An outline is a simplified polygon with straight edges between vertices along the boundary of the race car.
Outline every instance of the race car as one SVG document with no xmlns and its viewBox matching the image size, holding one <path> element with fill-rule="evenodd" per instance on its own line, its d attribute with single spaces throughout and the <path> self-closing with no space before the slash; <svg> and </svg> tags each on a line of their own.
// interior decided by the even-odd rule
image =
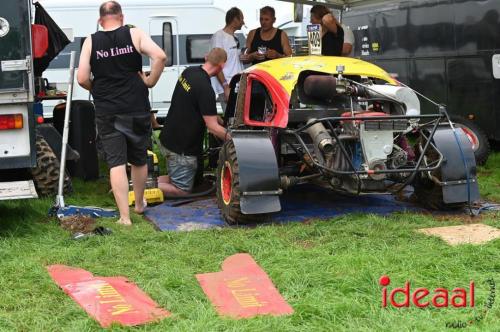
<svg viewBox="0 0 500 332">
<path fill-rule="evenodd" d="M 272 60 L 250 67 L 231 81 L 231 91 L 224 119 L 232 137 L 221 146 L 217 166 L 217 202 L 223 218 L 230 224 L 264 221 L 268 216 L 281 210 L 280 195 L 292 186 L 305 183 L 312 183 L 349 194 L 396 193 L 409 185 L 413 185 L 415 196 L 423 203 L 434 208 L 455 208 L 479 199 L 474 156 L 470 141 L 462 130 L 454 128 L 448 117 L 445 106 L 436 104 L 436 114 L 420 114 L 421 100 L 415 91 L 392 78 L 387 72 L 377 66 L 361 60 L 343 57 L 303 56 Z"/>
</svg>

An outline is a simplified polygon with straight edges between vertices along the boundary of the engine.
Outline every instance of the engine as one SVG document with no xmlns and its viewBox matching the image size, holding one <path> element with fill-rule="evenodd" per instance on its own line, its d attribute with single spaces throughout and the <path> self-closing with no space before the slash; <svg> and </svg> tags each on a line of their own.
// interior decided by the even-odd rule
<svg viewBox="0 0 500 332">
<path fill-rule="evenodd" d="M 340 96 L 347 96 L 351 98 L 353 107 L 341 115 L 347 119 L 340 122 L 340 126 L 335 127 L 339 140 L 343 142 L 350 161 L 342 152 L 338 143 L 322 123 L 312 118 L 308 123 L 316 122 L 306 130 L 313 142 L 314 152 L 318 160 L 331 169 L 343 171 L 352 171 L 353 166 L 358 170 L 373 171 L 391 169 L 397 169 L 406 165 L 415 157 L 404 135 L 411 128 L 412 120 L 404 119 L 393 119 L 390 115 L 407 115 L 414 116 L 420 114 L 420 103 L 418 98 L 412 90 L 406 87 L 389 85 L 365 84 L 360 84 L 344 79 L 328 75 L 311 75 L 302 80 L 302 92 L 299 90 L 299 97 L 302 93 L 301 99 L 333 101 Z M 370 173 L 366 178 L 377 181 L 384 180 L 387 174 Z M 365 109 L 359 106 L 364 103 Z"/>
</svg>

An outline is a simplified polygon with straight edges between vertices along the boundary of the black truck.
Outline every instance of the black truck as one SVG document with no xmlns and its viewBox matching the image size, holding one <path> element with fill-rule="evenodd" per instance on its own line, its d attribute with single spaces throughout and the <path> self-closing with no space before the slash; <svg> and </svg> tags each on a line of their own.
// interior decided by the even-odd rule
<svg viewBox="0 0 500 332">
<path fill-rule="evenodd" d="M 376 5 L 354 6 L 349 10 L 342 10 L 342 22 L 351 28 L 355 36 L 355 56 L 379 65 L 401 82 L 408 85 L 437 102 L 446 104 L 456 124 L 462 127 L 473 144 L 478 163 L 484 163 L 489 153 L 490 147 L 488 140 L 500 141 L 500 0 L 411 0 L 407 1 L 378 1 Z M 422 108 L 424 113 L 433 107 L 430 103 L 422 100 Z"/>
</svg>

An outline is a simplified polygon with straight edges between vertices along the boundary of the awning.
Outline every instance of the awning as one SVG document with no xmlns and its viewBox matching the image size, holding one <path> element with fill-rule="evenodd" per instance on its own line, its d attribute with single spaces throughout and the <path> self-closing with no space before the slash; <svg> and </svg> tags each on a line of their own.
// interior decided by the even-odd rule
<svg viewBox="0 0 500 332">
<path fill-rule="evenodd" d="M 400 0 L 326 0 L 322 2 L 311 0 L 279 0 L 283 1 L 301 4 L 311 5 L 322 4 L 328 7 L 333 8 L 340 10 L 359 7 L 379 4 L 388 3 L 388 4 L 393 3 L 408 2 L 408 0 L 404 1 Z"/>
</svg>

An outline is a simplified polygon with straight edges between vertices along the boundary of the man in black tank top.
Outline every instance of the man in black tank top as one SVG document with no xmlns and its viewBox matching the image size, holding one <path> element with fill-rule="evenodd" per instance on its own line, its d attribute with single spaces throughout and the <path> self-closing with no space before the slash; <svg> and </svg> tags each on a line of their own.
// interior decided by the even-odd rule
<svg viewBox="0 0 500 332">
<path fill-rule="evenodd" d="M 323 5 L 315 5 L 310 9 L 311 16 L 310 20 L 312 24 L 320 24 L 322 29 L 322 55 L 333 56 L 341 56 L 344 40 L 344 31 L 340 24 L 330 10 Z"/>
<path fill-rule="evenodd" d="M 147 150 L 151 127 L 148 93 L 148 89 L 156 84 L 165 66 L 166 54 L 140 29 L 123 26 L 123 16 L 120 5 L 115 1 L 109 1 L 102 4 L 99 9 L 100 17 L 99 22 L 103 29 L 86 38 L 81 51 L 78 73 L 78 83 L 92 93 L 96 110 L 96 124 L 106 161 L 110 169 L 110 182 L 120 214 L 119 224 L 131 225 L 128 204 L 128 179 L 126 171 L 127 161 L 131 164 L 132 177 L 135 196 L 135 212 L 143 213 L 145 206 L 143 200 L 145 184 L 147 176 Z M 151 73 L 148 77 L 142 71 L 142 54 L 151 58 Z"/>
<path fill-rule="evenodd" d="M 247 57 L 243 59 L 245 63 L 249 63 L 256 64 L 268 60 L 292 55 L 292 50 L 290 46 L 287 34 L 281 30 L 273 27 L 274 22 L 276 21 L 274 8 L 267 6 L 260 9 L 260 23 L 261 27 L 250 31 L 247 40 Z"/>
</svg>

